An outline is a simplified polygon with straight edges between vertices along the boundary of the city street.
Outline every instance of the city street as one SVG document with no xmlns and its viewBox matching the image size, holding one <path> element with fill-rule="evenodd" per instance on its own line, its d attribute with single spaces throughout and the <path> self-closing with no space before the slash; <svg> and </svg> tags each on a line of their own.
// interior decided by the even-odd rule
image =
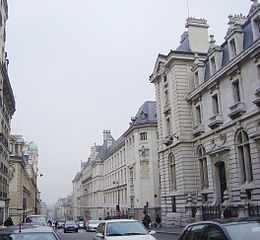
<svg viewBox="0 0 260 240">
<path fill-rule="evenodd" d="M 83 231 L 85 230 L 80 230 L 79 233 L 69 233 L 63 234 L 65 233 L 61 232 L 60 233 L 62 237 L 62 240 L 92 240 L 95 233 L 89 232 Z M 159 240 L 177 240 L 177 235 L 171 234 L 165 234 L 159 233 L 161 234 L 155 234 L 154 237 Z"/>
</svg>

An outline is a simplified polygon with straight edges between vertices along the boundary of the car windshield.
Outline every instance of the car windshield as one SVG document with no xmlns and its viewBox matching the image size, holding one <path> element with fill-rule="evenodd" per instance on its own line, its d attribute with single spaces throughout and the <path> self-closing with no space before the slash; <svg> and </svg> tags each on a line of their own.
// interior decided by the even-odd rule
<svg viewBox="0 0 260 240">
<path fill-rule="evenodd" d="M 75 224 L 75 222 L 73 221 L 67 221 L 66 224 Z"/>
<path fill-rule="evenodd" d="M 47 224 L 47 218 L 43 216 L 31 216 L 27 218 L 26 221 L 28 223 L 44 224 Z"/>
<path fill-rule="evenodd" d="M 107 236 L 119 236 L 136 235 L 145 235 L 148 233 L 144 227 L 140 222 L 136 221 L 130 222 L 115 222 L 109 223 L 107 224 L 106 233 Z"/>
<path fill-rule="evenodd" d="M 240 240 L 259 240 L 260 238 L 260 222 L 253 222 L 251 223 L 243 223 L 227 225 L 226 228 L 228 232 L 231 237 L 231 239 Z"/>
<path fill-rule="evenodd" d="M 51 233 L 20 233 L 18 234 L 6 234 L 0 235 L 0 240 L 57 240 L 55 236 Z"/>
<path fill-rule="evenodd" d="M 99 224 L 101 222 L 97 220 L 92 220 L 88 222 L 90 223 L 88 224 Z"/>
</svg>

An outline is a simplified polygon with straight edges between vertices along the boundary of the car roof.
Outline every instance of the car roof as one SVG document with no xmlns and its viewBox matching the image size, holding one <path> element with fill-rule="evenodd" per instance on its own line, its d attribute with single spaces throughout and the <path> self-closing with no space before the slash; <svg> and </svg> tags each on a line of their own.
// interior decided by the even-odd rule
<svg viewBox="0 0 260 240">
<path fill-rule="evenodd" d="M 107 220 L 103 220 L 103 222 L 107 223 L 122 222 L 140 222 L 138 220 L 132 219 L 111 219 Z"/>
<path fill-rule="evenodd" d="M 54 232 L 52 228 L 47 226 L 43 226 L 31 224 L 22 224 L 21 227 L 21 232 L 24 233 L 52 233 Z M 5 228 L 1 229 L 0 232 L 0 236 L 1 234 L 12 233 L 19 233 L 20 231 L 20 226 L 18 225 L 14 225 L 16 226 L 12 226 Z"/>
<path fill-rule="evenodd" d="M 225 226 L 237 224 L 252 222 L 260 222 L 260 217 L 246 217 L 244 218 L 233 218 L 221 219 L 217 219 L 206 221 L 202 221 L 190 224 L 186 226 L 186 228 L 192 226 L 203 224 L 212 224 Z"/>
</svg>

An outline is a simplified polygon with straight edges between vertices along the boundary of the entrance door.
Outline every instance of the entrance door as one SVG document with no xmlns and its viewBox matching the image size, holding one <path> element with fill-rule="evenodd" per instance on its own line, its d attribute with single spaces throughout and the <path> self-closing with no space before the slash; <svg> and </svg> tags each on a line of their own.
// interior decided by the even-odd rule
<svg viewBox="0 0 260 240">
<path fill-rule="evenodd" d="M 225 168 L 225 164 L 222 160 L 221 162 L 216 163 L 216 167 L 218 168 L 219 187 L 219 190 L 221 202 L 225 201 L 224 200 L 224 193 L 227 188 L 226 173 Z"/>
</svg>

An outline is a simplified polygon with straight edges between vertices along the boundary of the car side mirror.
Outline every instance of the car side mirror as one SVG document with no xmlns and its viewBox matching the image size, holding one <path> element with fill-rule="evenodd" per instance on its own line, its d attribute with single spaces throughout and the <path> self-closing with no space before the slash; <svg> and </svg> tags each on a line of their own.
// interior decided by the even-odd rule
<svg viewBox="0 0 260 240">
<path fill-rule="evenodd" d="M 152 230 L 148 232 L 150 233 L 148 234 L 152 235 L 156 234 L 156 231 Z"/>
<path fill-rule="evenodd" d="M 104 234 L 100 233 L 96 233 L 96 237 L 99 238 L 104 238 Z"/>
</svg>

